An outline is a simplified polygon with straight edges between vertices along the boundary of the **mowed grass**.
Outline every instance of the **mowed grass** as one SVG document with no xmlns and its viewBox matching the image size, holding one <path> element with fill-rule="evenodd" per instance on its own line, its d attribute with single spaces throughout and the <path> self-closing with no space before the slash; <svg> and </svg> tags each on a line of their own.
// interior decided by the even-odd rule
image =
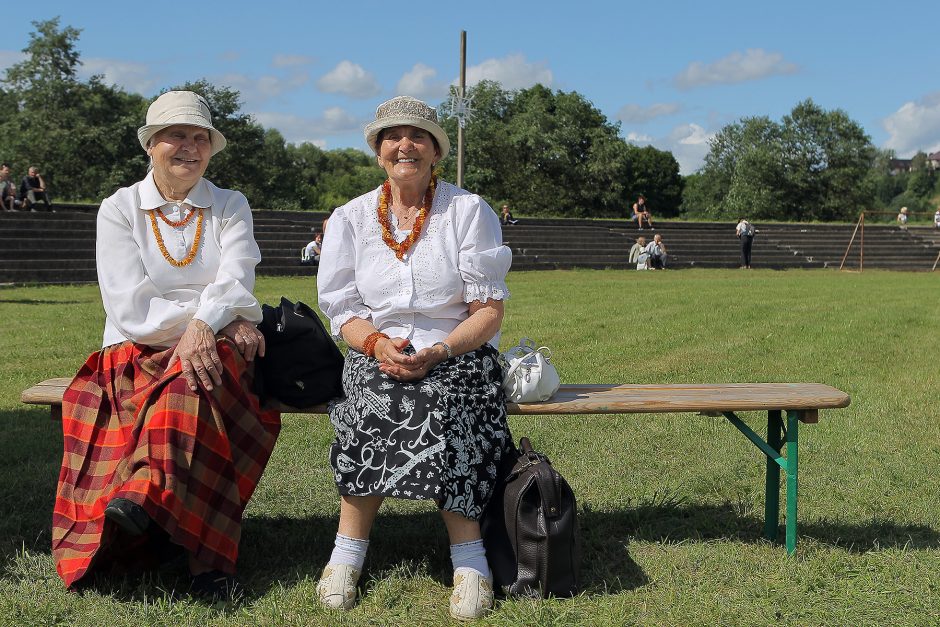
<svg viewBox="0 0 940 627">
<path fill-rule="evenodd" d="M 567 271 L 511 274 L 502 349 L 525 334 L 552 348 L 564 382 L 822 382 L 850 393 L 850 408 L 822 412 L 819 424 L 801 426 L 799 541 L 797 556 L 762 538 L 764 457 L 724 419 L 689 415 L 515 417 L 510 421 L 516 437 L 528 435 L 571 483 L 578 498 L 583 550 L 584 594 L 570 600 L 504 601 L 481 624 L 500 625 L 746 624 L 919 625 L 940 622 L 940 274 L 689 270 L 678 272 Z M 63 590 L 50 557 L 50 519 L 61 452 L 61 428 L 41 409 L 19 404 L 19 391 L 41 379 L 72 374 L 97 346 L 104 320 L 96 287 L 0 288 L 0 553 L 0 624 L 351 625 L 447 624 L 450 567 L 446 535 L 432 504 L 388 500 L 374 529 L 361 605 L 342 616 L 319 609 L 314 599 L 316 582 L 331 548 L 339 507 L 327 460 L 332 431 L 326 418 L 287 414 L 277 448 L 247 512 L 239 570 L 251 593 L 243 605 L 209 606 L 172 591 L 187 584 L 180 569 L 102 582 L 97 591 L 75 594 Z M 274 302 L 282 295 L 315 303 L 313 279 L 261 279 L 256 287 L 261 301 Z M 741 415 L 760 434 L 767 430 L 763 414 Z"/>
</svg>

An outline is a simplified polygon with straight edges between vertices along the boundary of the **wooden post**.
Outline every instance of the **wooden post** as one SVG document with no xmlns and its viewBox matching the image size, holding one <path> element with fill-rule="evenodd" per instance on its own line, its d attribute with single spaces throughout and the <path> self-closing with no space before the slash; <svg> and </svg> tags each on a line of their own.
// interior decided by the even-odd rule
<svg viewBox="0 0 940 627">
<path fill-rule="evenodd" d="M 862 226 L 864 221 L 864 211 L 861 214 L 849 243 L 842 259 L 839 270 L 841 271 L 843 268 L 848 255 L 854 242 L 855 238 L 858 233 L 860 226 Z"/>
<path fill-rule="evenodd" d="M 860 246 L 860 261 L 859 272 L 863 272 L 864 254 L 864 237 L 865 215 L 864 210 L 861 214 L 860 223 L 861 221 Z"/>
<path fill-rule="evenodd" d="M 464 132 L 463 125 L 458 122 L 457 129 L 457 187 L 463 188 L 464 184 Z M 466 85 L 466 31 L 461 31 L 460 42 L 460 79 L 458 95 L 462 102 L 465 97 Z"/>
</svg>

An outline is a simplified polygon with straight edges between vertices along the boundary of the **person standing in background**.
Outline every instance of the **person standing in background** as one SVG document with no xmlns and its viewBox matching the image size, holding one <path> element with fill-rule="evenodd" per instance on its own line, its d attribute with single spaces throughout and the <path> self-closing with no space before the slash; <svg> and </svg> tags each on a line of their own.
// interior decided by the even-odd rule
<svg viewBox="0 0 940 627">
<path fill-rule="evenodd" d="M 739 239 L 741 243 L 741 269 L 751 269 L 751 253 L 753 240 L 756 230 L 752 224 L 746 219 L 742 217 L 736 227 L 736 235 Z"/>
</svg>

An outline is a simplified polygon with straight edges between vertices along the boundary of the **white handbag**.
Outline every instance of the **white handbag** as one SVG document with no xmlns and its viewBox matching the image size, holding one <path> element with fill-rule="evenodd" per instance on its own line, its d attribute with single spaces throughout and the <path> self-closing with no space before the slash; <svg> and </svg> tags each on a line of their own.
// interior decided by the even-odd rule
<svg viewBox="0 0 940 627">
<path fill-rule="evenodd" d="M 547 347 L 537 347 L 530 338 L 522 338 L 517 346 L 512 347 L 500 356 L 500 362 L 504 370 L 503 387 L 509 401 L 521 403 L 547 401 L 560 387 L 560 378 L 551 360 L 551 350 Z"/>
</svg>

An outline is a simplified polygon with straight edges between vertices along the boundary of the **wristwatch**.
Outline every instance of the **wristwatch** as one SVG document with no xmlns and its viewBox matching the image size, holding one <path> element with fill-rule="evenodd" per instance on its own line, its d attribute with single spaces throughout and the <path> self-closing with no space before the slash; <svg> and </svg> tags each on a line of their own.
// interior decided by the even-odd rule
<svg viewBox="0 0 940 627">
<path fill-rule="evenodd" d="M 434 347 L 439 345 L 443 347 L 445 351 L 447 360 L 453 357 L 453 353 L 451 347 L 447 343 L 442 341 L 438 341 L 433 344 Z"/>
</svg>

